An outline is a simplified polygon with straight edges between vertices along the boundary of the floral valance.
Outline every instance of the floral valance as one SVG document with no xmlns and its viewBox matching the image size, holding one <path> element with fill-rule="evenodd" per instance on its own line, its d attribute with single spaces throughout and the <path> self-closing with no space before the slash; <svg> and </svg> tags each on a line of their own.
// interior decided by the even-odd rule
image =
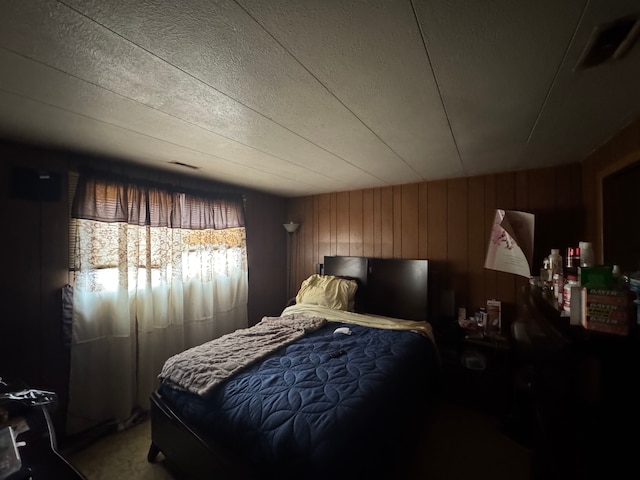
<svg viewBox="0 0 640 480">
<path fill-rule="evenodd" d="M 166 187 L 151 185 L 141 185 L 127 180 L 96 177 L 91 175 L 81 174 L 78 179 L 78 183 L 72 207 L 72 217 L 105 222 L 122 222 L 134 225 L 190 229 L 195 230 L 215 229 L 219 230 L 245 226 L 244 208 L 242 195 L 227 193 L 210 195 L 172 191 Z"/>
</svg>

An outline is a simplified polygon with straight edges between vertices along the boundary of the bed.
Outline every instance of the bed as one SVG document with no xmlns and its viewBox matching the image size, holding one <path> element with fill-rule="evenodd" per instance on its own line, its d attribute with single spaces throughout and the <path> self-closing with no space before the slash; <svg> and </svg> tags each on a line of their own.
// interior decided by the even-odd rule
<svg viewBox="0 0 640 480">
<path fill-rule="evenodd" d="M 324 274 L 311 276 L 303 282 L 295 300 L 277 317 L 264 317 L 260 323 L 169 358 L 160 376 L 160 387 L 151 395 L 151 444 L 147 460 L 154 462 L 161 451 L 167 464 L 183 478 L 344 478 L 354 475 L 394 475 L 406 468 L 422 424 L 438 392 L 440 368 L 437 348 L 428 321 L 428 261 L 341 256 L 324 257 Z"/>
</svg>

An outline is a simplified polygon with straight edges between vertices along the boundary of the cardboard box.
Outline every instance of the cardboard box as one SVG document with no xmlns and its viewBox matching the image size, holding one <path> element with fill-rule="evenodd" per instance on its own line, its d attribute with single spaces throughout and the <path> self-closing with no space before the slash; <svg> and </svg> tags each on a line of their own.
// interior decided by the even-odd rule
<svg viewBox="0 0 640 480">
<path fill-rule="evenodd" d="M 630 310 L 632 303 L 628 292 L 624 291 L 592 288 L 583 288 L 582 324 L 586 329 L 596 331 L 610 333 L 620 335 L 628 335 L 631 328 L 631 321 Z"/>
</svg>

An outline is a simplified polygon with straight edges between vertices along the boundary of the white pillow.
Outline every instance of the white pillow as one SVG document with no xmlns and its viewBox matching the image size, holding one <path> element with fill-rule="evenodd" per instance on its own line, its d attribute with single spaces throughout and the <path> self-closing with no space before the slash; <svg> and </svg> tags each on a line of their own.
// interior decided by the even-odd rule
<svg viewBox="0 0 640 480">
<path fill-rule="evenodd" d="M 302 282 L 300 289 L 296 296 L 296 303 L 306 303 L 319 305 L 338 310 L 346 310 L 353 311 L 355 294 L 357 289 L 357 281 L 351 280 L 328 275 L 313 274 Z"/>
</svg>

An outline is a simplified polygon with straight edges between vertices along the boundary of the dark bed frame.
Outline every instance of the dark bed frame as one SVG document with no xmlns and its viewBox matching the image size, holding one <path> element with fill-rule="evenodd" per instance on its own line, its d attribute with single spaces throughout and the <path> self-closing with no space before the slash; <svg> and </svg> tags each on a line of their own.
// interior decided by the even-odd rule
<svg viewBox="0 0 640 480">
<path fill-rule="evenodd" d="M 428 260 L 388 259 L 348 256 L 324 256 L 323 274 L 355 279 L 358 283 L 354 309 L 358 312 L 410 320 L 428 320 Z M 151 444 L 147 458 L 149 462 L 155 462 L 159 453 L 163 454 L 167 466 L 182 478 L 193 479 L 208 478 L 241 479 L 261 478 L 260 472 L 251 471 L 242 460 L 242 452 L 232 452 L 209 438 L 194 425 L 190 425 L 181 418 L 164 399 L 157 390 L 150 396 Z"/>
</svg>

